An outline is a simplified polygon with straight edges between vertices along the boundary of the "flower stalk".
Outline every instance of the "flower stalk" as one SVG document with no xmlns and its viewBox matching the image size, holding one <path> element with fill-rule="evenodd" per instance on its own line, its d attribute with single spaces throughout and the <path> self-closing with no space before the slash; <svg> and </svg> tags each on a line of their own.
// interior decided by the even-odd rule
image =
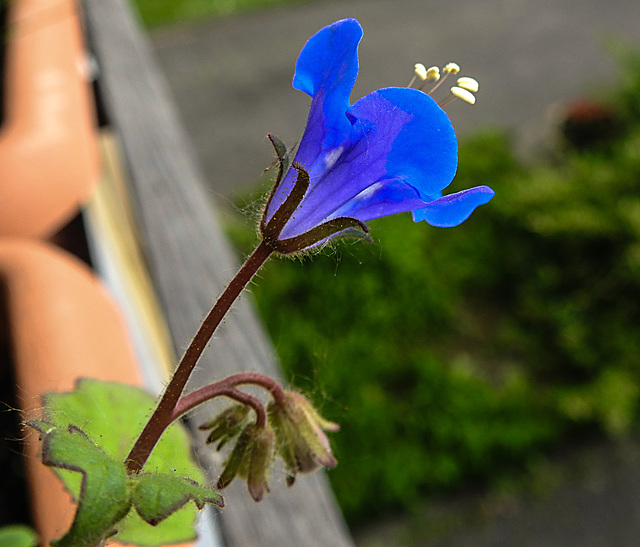
<svg viewBox="0 0 640 547">
<path fill-rule="evenodd" d="M 141 433 L 126 459 L 127 472 L 131 474 L 139 472 L 143 467 L 162 434 L 173 421 L 199 404 L 218 396 L 225 396 L 253 408 L 257 417 L 257 427 L 264 429 L 266 422 L 266 414 L 262 403 L 257 399 L 236 389 L 239 384 L 255 384 L 267 389 L 277 402 L 285 399 L 282 390 L 272 379 L 256 374 L 236 375 L 198 390 L 181 399 L 184 388 L 198 360 L 211 337 L 234 302 L 259 269 L 273 253 L 291 254 L 311 246 L 340 231 L 357 226 L 367 231 L 366 226 L 358 220 L 338 218 L 325 223 L 297 237 L 286 239 L 279 238 L 282 229 L 293 215 L 308 189 L 309 175 L 302 166 L 294 162 L 293 166 L 299 173 L 292 192 L 267 223 L 264 216 L 259 228 L 263 236 L 262 240 L 223 292 L 201 325 L 182 358 L 157 407 Z M 282 151 L 272 139 L 277 152 L 280 172 L 276 181 L 276 187 L 280 182 L 284 166 Z"/>
<path fill-rule="evenodd" d="M 141 433 L 126 459 L 127 470 L 129 474 L 137 473 L 141 470 L 162 434 L 174 419 L 174 411 L 190 375 L 211 337 L 234 302 L 258 270 L 274 252 L 273 247 L 262 241 L 256 248 L 221 295 L 201 325 L 182 358 L 157 407 Z"/>
</svg>

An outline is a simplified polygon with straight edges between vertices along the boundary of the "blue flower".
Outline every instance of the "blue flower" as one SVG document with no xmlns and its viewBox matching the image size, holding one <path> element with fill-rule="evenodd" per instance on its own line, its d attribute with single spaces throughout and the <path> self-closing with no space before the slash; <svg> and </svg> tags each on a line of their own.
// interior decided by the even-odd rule
<svg viewBox="0 0 640 547">
<path fill-rule="evenodd" d="M 301 169 L 308 174 L 308 187 L 296 208 L 279 232 L 278 239 L 296 238 L 332 220 L 342 218 L 355 219 L 360 224 L 382 216 L 411 211 L 415 221 L 424 220 L 433 226 L 450 227 L 462 223 L 477 206 L 488 202 L 495 194 L 488 186 L 481 186 L 444 196 L 441 191 L 450 184 L 457 170 L 457 140 L 449 118 L 432 98 L 416 88 L 385 88 L 372 92 L 351 105 L 350 96 L 358 74 L 358 46 L 364 32 L 356 19 L 344 19 L 323 28 L 308 40 L 297 61 L 292 87 L 309 94 L 312 99 L 307 125 L 293 164 L 275 190 L 267 206 L 264 221 L 268 223 L 290 194 Z"/>
</svg>

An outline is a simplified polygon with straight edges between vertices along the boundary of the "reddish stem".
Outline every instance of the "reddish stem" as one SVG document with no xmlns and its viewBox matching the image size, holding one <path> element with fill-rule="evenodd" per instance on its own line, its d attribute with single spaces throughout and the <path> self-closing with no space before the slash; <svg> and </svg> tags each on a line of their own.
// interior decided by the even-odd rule
<svg viewBox="0 0 640 547">
<path fill-rule="evenodd" d="M 277 403 L 284 404 L 286 397 L 285 393 L 281 386 L 274 380 L 268 377 L 258 373 L 239 373 L 228 378 L 232 381 L 234 386 L 241 385 L 257 385 L 268 391 Z"/>
<path fill-rule="evenodd" d="M 257 420 L 255 424 L 259 427 L 264 428 L 266 424 L 266 413 L 262 402 L 254 396 L 245 393 L 233 387 L 221 386 L 217 382 L 199 389 L 181 398 L 175 408 L 172 414 L 171 420 L 174 421 L 184 414 L 201 404 L 220 396 L 225 396 L 240 403 L 250 407 L 255 411 Z"/>
<path fill-rule="evenodd" d="M 284 402 L 285 394 L 281 387 L 272 379 L 257 373 L 238 373 L 194 391 L 180 398 L 171 415 L 172 422 L 190 410 L 203 403 L 219 396 L 225 396 L 253 408 L 256 413 L 257 419 L 256 425 L 262 429 L 266 424 L 266 415 L 263 404 L 256 398 L 235 388 L 239 385 L 256 385 L 268 390 L 276 402 Z"/>
<path fill-rule="evenodd" d="M 156 409 L 141 433 L 126 459 L 127 470 L 130 474 L 139 472 L 142 468 L 163 432 L 171 422 L 174 409 L 183 391 L 189 377 L 208 342 L 228 310 L 247 284 L 272 253 L 273 249 L 270 245 L 262 241 L 247 260 L 221 295 L 201 325 L 182 358 Z"/>
</svg>

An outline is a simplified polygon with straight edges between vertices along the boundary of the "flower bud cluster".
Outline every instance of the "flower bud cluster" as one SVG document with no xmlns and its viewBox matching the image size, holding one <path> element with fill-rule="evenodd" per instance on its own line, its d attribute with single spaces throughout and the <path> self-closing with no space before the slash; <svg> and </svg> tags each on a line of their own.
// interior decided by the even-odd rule
<svg viewBox="0 0 640 547">
<path fill-rule="evenodd" d="M 267 406 L 268 422 L 264 427 L 258 426 L 256 422 L 249 422 L 249 409 L 243 405 L 235 405 L 227 409 L 211 421 L 199 427 L 203 430 L 211 430 L 207 440 L 208 444 L 218 443 L 217 450 L 221 449 L 227 442 L 238 437 L 225 463 L 223 471 L 217 483 L 217 489 L 224 489 L 237 477 L 246 480 L 249 492 L 253 499 L 258 502 L 269 492 L 268 477 L 276 452 L 284 462 L 287 473 L 287 485 L 292 486 L 298 473 L 310 473 L 323 467 L 332 468 L 338 464 L 332 453 L 325 431 L 338 431 L 339 425 L 323 419 L 307 399 L 301 394 L 285 390 L 283 398 L 276 399 Z"/>
</svg>

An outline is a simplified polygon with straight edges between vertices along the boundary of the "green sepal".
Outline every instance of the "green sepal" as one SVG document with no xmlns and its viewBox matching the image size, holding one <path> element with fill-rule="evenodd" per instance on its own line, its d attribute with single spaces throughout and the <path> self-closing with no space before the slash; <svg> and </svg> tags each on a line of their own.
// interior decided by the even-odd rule
<svg viewBox="0 0 640 547">
<path fill-rule="evenodd" d="M 72 526 L 66 534 L 51 544 L 61 547 L 90 547 L 99 543 L 116 532 L 115 525 L 126 516 L 131 507 L 127 474 L 123 463 L 109 456 L 98 446 L 78 427 L 69 425 L 65 430 L 42 420 L 34 419 L 26 424 L 39 431 L 42 439 L 42 463 L 47 466 L 81 473 L 82 477 L 76 513 Z"/>
<path fill-rule="evenodd" d="M 355 239 L 364 241 L 368 243 L 373 243 L 373 239 L 371 237 L 367 232 L 363 231 L 362 226 L 358 225 L 357 227 L 352 227 L 348 228 L 342 232 L 340 234 L 338 237 L 344 239 Z"/>
<path fill-rule="evenodd" d="M 224 504 L 223 498 L 218 492 L 200 485 L 191 479 L 166 473 L 143 473 L 131 477 L 131 500 L 137 512 L 144 521 L 154 526 L 161 522 L 192 499 L 199 510 L 203 509 L 206 504 L 211 504 L 221 508 Z"/>
<path fill-rule="evenodd" d="M 298 175 L 292 189 L 283 202 L 274 213 L 268 223 L 264 224 L 261 228 L 261 232 L 265 241 L 269 242 L 274 245 L 274 249 L 279 250 L 276 246 L 280 244 L 279 236 L 284 227 L 300 204 L 309 187 L 310 179 L 308 172 L 297 162 L 293 162 L 292 167 L 297 170 Z M 265 210 L 265 216 L 269 206 L 269 204 Z"/>
<path fill-rule="evenodd" d="M 248 406 L 239 404 L 230 407 L 226 409 L 213 419 L 199 426 L 199 430 L 211 430 L 206 440 L 206 444 L 213 444 L 218 442 L 216 450 L 221 450 L 227 443 L 238 435 L 248 423 L 250 414 L 250 410 Z"/>
<path fill-rule="evenodd" d="M 299 460 L 296 456 L 295 444 L 290 440 L 296 437 L 296 432 L 295 426 L 284 408 L 272 402 L 267 407 L 269 421 L 276 435 L 276 441 L 279 453 L 285 465 L 285 468 L 288 474 L 287 479 L 288 484 L 293 485 L 300 464 Z"/>
<path fill-rule="evenodd" d="M 269 134 L 268 137 L 277 155 L 277 160 L 278 172 L 275 178 L 274 183 L 266 203 L 264 211 L 260 223 L 260 231 L 263 232 L 266 224 L 266 217 L 271 201 L 284 177 L 290 168 L 291 166 L 293 154 L 286 146 L 280 138 L 273 134 Z"/>
<path fill-rule="evenodd" d="M 237 475 L 241 478 L 246 478 L 248 473 L 248 468 L 249 464 L 247 455 L 250 455 L 250 446 L 252 442 L 252 437 L 255 430 L 255 422 L 246 426 L 239 436 L 234 447 L 226 460 L 224 470 L 219 478 L 216 487 L 221 490 L 227 487 Z"/>
<path fill-rule="evenodd" d="M 357 219 L 348 217 L 337 217 L 321 224 L 300 235 L 285 239 L 278 239 L 273 245 L 274 250 L 278 253 L 285 255 L 295 253 L 311 247 L 327 239 L 332 236 L 341 232 L 350 237 L 354 237 L 354 231 L 360 231 L 359 237 L 368 241 L 372 241 L 368 236 L 369 229 L 366 224 Z"/>
<path fill-rule="evenodd" d="M 268 137 L 273 146 L 277 156 L 278 170 L 274 185 L 276 188 L 281 182 L 283 178 L 291 167 L 292 159 L 292 151 L 288 149 L 282 140 L 277 136 L 273 134 L 269 134 Z"/>
<path fill-rule="evenodd" d="M 255 502 L 260 502 L 270 490 L 269 486 L 267 481 L 270 467 L 273 461 L 274 451 L 275 435 L 272 429 L 268 426 L 263 428 L 256 428 L 252 443 L 247 475 L 247 484 L 249 492 Z"/>
</svg>

